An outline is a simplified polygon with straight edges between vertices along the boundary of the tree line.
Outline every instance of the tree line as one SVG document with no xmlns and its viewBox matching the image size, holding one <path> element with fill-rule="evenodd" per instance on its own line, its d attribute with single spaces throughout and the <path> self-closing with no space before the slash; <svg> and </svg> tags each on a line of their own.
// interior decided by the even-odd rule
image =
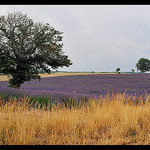
<svg viewBox="0 0 150 150">
<path fill-rule="evenodd" d="M 138 62 L 136 64 L 137 71 L 140 70 L 142 74 L 143 73 L 149 71 L 150 71 L 150 60 L 146 58 L 140 58 Z M 120 73 L 120 68 L 117 68 L 116 71 L 118 73 Z M 132 69 L 131 70 L 134 74 L 134 69 Z"/>
</svg>

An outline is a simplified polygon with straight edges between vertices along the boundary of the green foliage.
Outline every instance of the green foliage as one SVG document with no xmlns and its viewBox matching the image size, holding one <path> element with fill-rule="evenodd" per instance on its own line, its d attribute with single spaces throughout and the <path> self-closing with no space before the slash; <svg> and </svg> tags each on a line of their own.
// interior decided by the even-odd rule
<svg viewBox="0 0 150 150">
<path fill-rule="evenodd" d="M 61 96 L 59 101 L 58 98 L 49 96 L 40 96 L 38 97 L 30 96 L 19 94 L 18 95 L 14 93 L 8 94 L 4 93 L 0 93 L 0 99 L 2 99 L 4 103 L 8 102 L 8 101 L 11 97 L 13 100 L 13 98 L 17 100 L 18 102 L 19 100 L 19 99 L 27 97 L 29 98 L 29 101 L 30 107 L 37 108 L 42 108 L 44 105 L 45 109 L 50 109 L 51 111 L 54 106 L 59 107 L 70 108 L 68 109 L 75 108 L 80 108 L 84 105 L 85 106 L 89 106 L 91 103 L 91 99 L 87 97 L 77 98 L 79 97 L 67 96 L 65 97 Z"/>
<path fill-rule="evenodd" d="M 134 75 L 134 69 L 131 69 L 131 70 L 133 73 Z"/>
<path fill-rule="evenodd" d="M 62 39 L 62 33 L 56 30 L 47 23 L 45 24 L 39 23 L 34 23 L 32 19 L 31 19 L 26 15 L 24 15 L 20 12 L 13 12 L 15 13 L 10 13 L 6 16 L 1 16 L 0 19 L 0 74 L 7 75 L 13 77 L 8 81 L 11 87 L 19 88 L 23 83 L 32 79 L 40 79 L 40 76 L 38 74 L 40 69 L 47 73 L 51 73 L 51 69 L 56 69 L 64 66 L 68 67 L 72 64 L 70 59 L 66 56 L 62 50 L 63 46 Z"/>
<path fill-rule="evenodd" d="M 150 71 L 150 60 L 145 58 L 140 58 L 138 62 L 137 64 L 136 62 L 136 68 L 142 72 Z"/>
<path fill-rule="evenodd" d="M 120 73 L 119 70 L 120 72 L 120 68 L 118 68 L 117 67 L 116 72 Z"/>
</svg>

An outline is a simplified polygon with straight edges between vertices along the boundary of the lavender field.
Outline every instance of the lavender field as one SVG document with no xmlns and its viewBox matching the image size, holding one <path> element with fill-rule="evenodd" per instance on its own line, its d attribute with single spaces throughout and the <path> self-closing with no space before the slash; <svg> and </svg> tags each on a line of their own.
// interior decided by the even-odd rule
<svg viewBox="0 0 150 150">
<path fill-rule="evenodd" d="M 22 85 L 20 89 L 15 89 L 8 87 L 8 81 L 0 81 L 0 111 L 1 115 L 0 124 L 0 145 L 150 145 L 149 135 L 150 131 L 150 109 L 149 96 L 141 97 L 140 100 L 134 96 L 136 94 L 139 97 L 146 94 L 150 94 L 150 74 L 145 73 L 143 74 L 101 74 L 79 75 L 58 76 L 41 78 L 42 81 L 34 80 L 29 83 L 27 82 Z M 24 94 L 20 97 L 16 96 L 16 94 Z M 89 97 L 93 97 L 95 99 L 87 98 Z M 110 95 L 106 95 L 109 91 Z M 116 94 L 111 95 L 112 92 Z M 121 94 L 125 92 L 127 94 Z M 133 96 L 127 96 L 132 94 Z M 30 97 L 23 96 L 25 95 Z"/>
<path fill-rule="evenodd" d="M 20 89 L 15 89 L 8 87 L 8 82 L 6 81 L 0 81 L 0 89 L 1 93 L 8 93 L 6 94 L 13 93 L 22 94 L 32 96 L 51 96 L 60 97 L 64 96 L 89 97 L 98 97 L 107 94 L 109 91 L 110 95 L 112 92 L 115 93 L 122 93 L 126 92 L 126 94 L 133 95 L 141 96 L 142 95 L 149 94 L 150 92 L 150 74 L 146 73 L 142 74 L 99 74 L 81 75 L 63 76 L 51 77 L 41 78 L 41 81 L 37 80 L 32 80 L 29 84 L 29 81 L 22 85 Z"/>
</svg>

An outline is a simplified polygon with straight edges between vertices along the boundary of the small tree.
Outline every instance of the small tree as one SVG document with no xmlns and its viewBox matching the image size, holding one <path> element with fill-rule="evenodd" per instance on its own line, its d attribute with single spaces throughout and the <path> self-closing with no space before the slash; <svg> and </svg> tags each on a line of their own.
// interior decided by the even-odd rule
<svg viewBox="0 0 150 150">
<path fill-rule="evenodd" d="M 1 16 L 0 19 L 0 74 L 5 75 L 11 76 L 9 83 L 11 87 L 19 88 L 21 84 L 22 84 L 26 81 L 30 81 L 32 79 L 39 79 L 40 81 L 40 76 L 38 75 L 40 68 L 47 73 L 51 73 L 51 68 L 54 69 L 65 66 L 68 67 L 72 64 L 71 62 L 62 50 L 63 46 L 62 39 L 62 33 L 56 30 L 47 23 L 46 24 L 40 23 L 34 23 L 32 19 L 31 19 L 26 15 L 24 15 L 20 12 L 13 12 L 15 13 L 10 13 L 6 16 Z"/>
<path fill-rule="evenodd" d="M 131 69 L 131 70 L 133 73 L 134 75 L 134 69 Z"/>
<path fill-rule="evenodd" d="M 138 62 L 137 64 L 136 62 L 136 68 L 142 72 L 145 73 L 143 72 L 150 71 L 150 60 L 145 58 L 140 58 Z"/>
<path fill-rule="evenodd" d="M 120 68 L 117 68 L 116 71 L 118 73 L 120 73 Z"/>
</svg>

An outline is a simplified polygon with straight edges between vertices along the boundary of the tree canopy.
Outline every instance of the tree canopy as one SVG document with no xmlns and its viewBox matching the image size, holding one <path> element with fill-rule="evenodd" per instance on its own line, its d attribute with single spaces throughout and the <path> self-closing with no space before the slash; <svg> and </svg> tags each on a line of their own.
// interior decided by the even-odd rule
<svg viewBox="0 0 150 150">
<path fill-rule="evenodd" d="M 47 22 L 46 24 L 38 22 L 36 23 L 25 14 L 25 15 L 20 12 L 13 12 L 15 13 L 10 13 L 6 16 L 0 16 L 0 74 L 10 76 L 9 83 L 11 87 L 19 88 L 23 83 L 32 79 L 40 79 L 38 72 L 39 69 L 43 69 L 45 72 L 50 73 L 52 69 L 56 69 L 64 66 L 69 67 L 72 63 L 68 56 L 64 54 L 63 49 L 62 36 L 62 32 L 56 30 L 51 26 Z"/>
<path fill-rule="evenodd" d="M 150 71 L 150 60 L 145 58 L 140 58 L 138 62 L 136 64 L 136 68 L 142 72 Z"/>
<path fill-rule="evenodd" d="M 117 67 L 116 72 L 120 73 L 120 68 L 118 68 Z"/>
</svg>

